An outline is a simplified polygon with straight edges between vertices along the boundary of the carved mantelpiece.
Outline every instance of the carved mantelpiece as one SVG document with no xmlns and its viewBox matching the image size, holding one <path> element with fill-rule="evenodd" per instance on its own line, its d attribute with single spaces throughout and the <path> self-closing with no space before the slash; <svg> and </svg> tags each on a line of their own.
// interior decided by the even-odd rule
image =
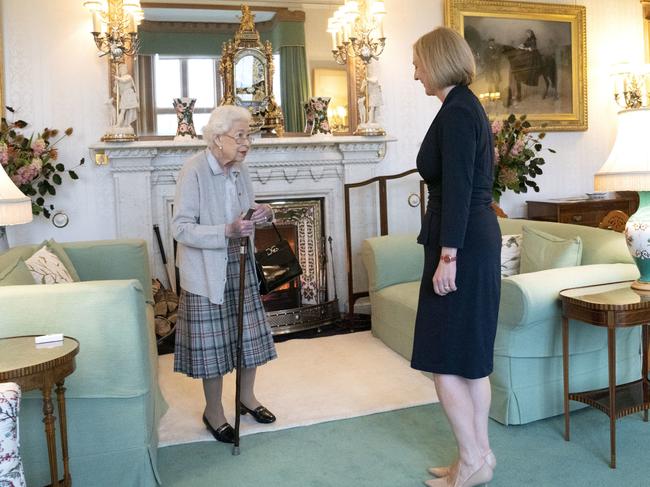
<svg viewBox="0 0 650 487">
<path fill-rule="evenodd" d="M 309 198 L 325 198 L 325 235 L 333 237 L 333 263 L 335 267 L 337 293 L 342 306 L 347 306 L 346 287 L 344 198 L 343 185 L 375 176 L 377 167 L 385 155 L 387 143 L 396 139 L 389 137 L 328 136 L 268 138 L 255 139 L 246 160 L 258 200 Z M 112 175 L 113 183 L 113 198 L 115 221 L 115 234 L 115 238 L 142 238 L 148 242 L 153 274 L 165 282 L 165 273 L 152 229 L 154 224 L 159 225 L 168 259 L 171 262 L 172 242 L 169 226 L 177 173 L 185 160 L 206 146 L 200 139 L 182 142 L 166 141 L 142 141 L 126 143 L 98 143 L 90 147 L 92 160 L 107 158 L 107 164 L 95 167 L 104 176 Z"/>
</svg>

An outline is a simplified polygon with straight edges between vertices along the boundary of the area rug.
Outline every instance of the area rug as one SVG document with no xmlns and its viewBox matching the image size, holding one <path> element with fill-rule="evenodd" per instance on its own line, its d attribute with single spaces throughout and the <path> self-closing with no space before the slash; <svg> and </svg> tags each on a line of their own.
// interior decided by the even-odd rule
<svg viewBox="0 0 650 487">
<path fill-rule="evenodd" d="M 241 436 L 360 416 L 437 402 L 433 382 L 423 374 L 410 368 L 409 362 L 386 346 L 368 331 L 313 339 L 291 340 L 276 345 L 279 358 L 259 368 L 256 384 L 256 397 L 276 415 L 278 420 L 270 425 L 257 424 L 249 414 L 241 417 Z M 163 394 L 169 407 L 159 426 L 159 445 L 164 446 L 202 441 L 215 441 L 203 424 L 201 418 L 204 406 L 204 400 L 201 381 L 173 372 L 173 354 L 159 356 L 159 378 Z M 223 402 L 228 420 L 234 425 L 234 401 L 235 373 L 225 376 Z"/>
</svg>

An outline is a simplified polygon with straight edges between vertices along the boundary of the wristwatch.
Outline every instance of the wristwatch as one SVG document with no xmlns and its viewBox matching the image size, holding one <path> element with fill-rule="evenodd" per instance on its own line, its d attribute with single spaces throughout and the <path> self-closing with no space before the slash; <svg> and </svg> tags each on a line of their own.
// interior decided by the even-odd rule
<svg viewBox="0 0 650 487">
<path fill-rule="evenodd" d="M 453 257 L 447 254 L 442 254 L 439 260 L 445 263 L 449 263 L 453 262 L 457 260 L 457 258 L 458 257 L 454 256 Z"/>
</svg>

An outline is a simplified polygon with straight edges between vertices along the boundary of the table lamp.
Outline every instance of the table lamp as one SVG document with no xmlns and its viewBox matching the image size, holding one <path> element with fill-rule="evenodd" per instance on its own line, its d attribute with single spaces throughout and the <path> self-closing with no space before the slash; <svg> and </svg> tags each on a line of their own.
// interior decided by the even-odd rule
<svg viewBox="0 0 650 487">
<path fill-rule="evenodd" d="M 648 129 L 650 125 L 650 107 L 647 84 L 650 80 L 648 66 L 622 70 L 614 75 L 615 81 L 615 99 L 623 109 L 618 114 L 618 127 L 616 139 L 612 150 L 606 162 L 594 176 L 595 191 L 637 191 L 639 195 L 639 207 L 636 213 L 630 216 L 626 224 L 625 235 L 628 248 L 640 272 L 640 278 L 632 284 L 632 288 L 644 291 L 650 291 L 650 144 L 648 138 Z"/>
<path fill-rule="evenodd" d="M 26 223 L 32 221 L 32 204 L 31 199 L 23 194 L 12 181 L 0 164 L 0 252 L 5 252 L 8 248 L 5 226 Z"/>
</svg>

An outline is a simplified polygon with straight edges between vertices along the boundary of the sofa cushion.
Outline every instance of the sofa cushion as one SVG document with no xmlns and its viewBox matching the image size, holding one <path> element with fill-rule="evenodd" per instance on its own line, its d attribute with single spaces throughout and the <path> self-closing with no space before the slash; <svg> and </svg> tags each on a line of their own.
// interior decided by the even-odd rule
<svg viewBox="0 0 650 487">
<path fill-rule="evenodd" d="M 68 282 L 73 282 L 73 279 L 61 260 L 44 245 L 28 259 L 25 262 L 31 273 L 36 283 L 45 284 L 55 284 Z"/>
<path fill-rule="evenodd" d="M 32 275 L 29 269 L 22 258 L 16 258 L 14 263 L 10 265 L 6 268 L 0 271 L 0 286 L 23 285 L 31 285 L 36 284 Z"/>
<path fill-rule="evenodd" d="M 522 239 L 522 234 L 516 234 L 514 235 L 502 235 L 501 258 L 501 278 L 519 274 L 520 270 L 521 247 Z"/>
<path fill-rule="evenodd" d="M 577 236 L 571 239 L 566 239 L 526 226 L 522 226 L 523 233 L 521 257 L 520 272 L 523 273 L 535 272 L 543 270 L 566 267 L 579 266 L 581 262 L 582 250 L 582 239 Z"/>
<path fill-rule="evenodd" d="M 519 219 L 499 218 L 498 221 L 502 234 L 515 234 L 522 233 L 523 226 L 543 231 L 562 238 L 569 239 L 578 236 L 582 239 L 583 248 L 581 265 L 623 263 L 634 263 L 626 245 L 625 236 L 618 232 L 580 225 L 553 222 Z"/>
<path fill-rule="evenodd" d="M 49 239 L 51 240 L 44 241 L 42 245 L 45 245 L 49 251 L 56 255 L 63 264 L 74 282 L 79 282 L 80 278 L 73 264 L 62 245 L 57 242 L 53 239 Z"/>
</svg>

